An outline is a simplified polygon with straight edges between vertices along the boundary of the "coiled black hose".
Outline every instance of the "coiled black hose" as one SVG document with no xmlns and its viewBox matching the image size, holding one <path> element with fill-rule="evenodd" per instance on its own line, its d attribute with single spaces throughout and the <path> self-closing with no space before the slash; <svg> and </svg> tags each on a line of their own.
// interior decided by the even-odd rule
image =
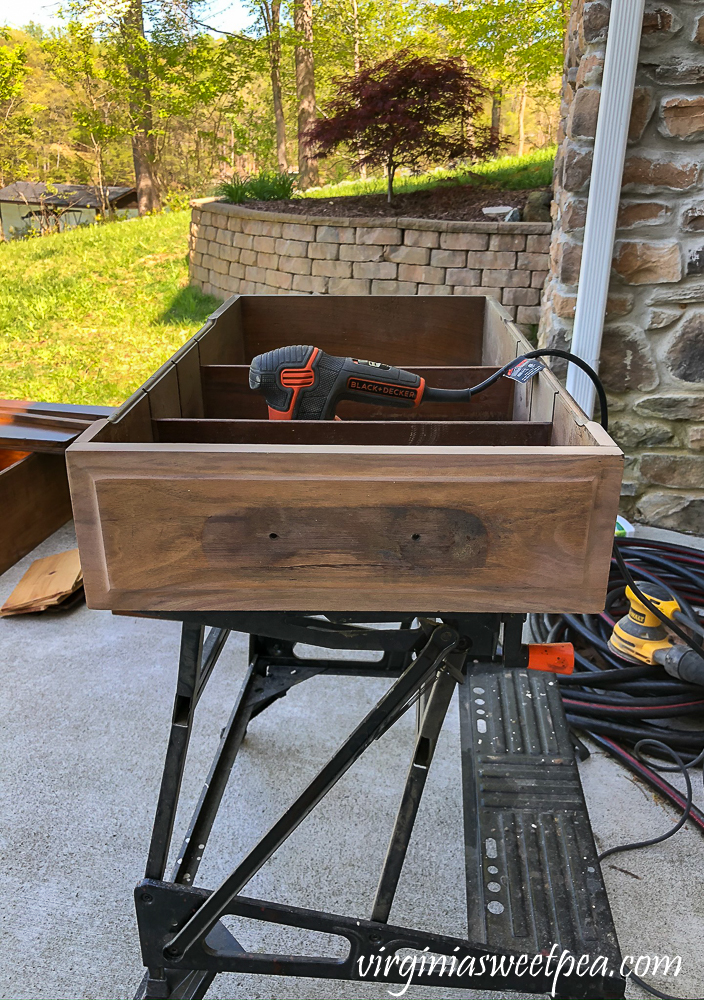
<svg viewBox="0 0 704 1000">
<path fill-rule="evenodd" d="M 696 608 L 704 608 L 704 550 L 657 540 L 627 538 L 615 540 L 604 612 L 599 615 L 529 615 L 529 628 L 534 642 L 571 641 L 575 646 L 575 674 L 558 677 L 568 722 L 572 728 L 587 737 L 648 784 L 683 813 L 671 830 L 647 840 L 609 848 L 600 858 L 622 851 L 644 848 L 674 836 L 688 821 L 704 835 L 704 812 L 692 803 L 692 785 L 687 771 L 701 766 L 704 759 L 704 729 L 690 725 L 704 718 L 704 687 L 688 684 L 671 677 L 659 665 L 637 664 L 612 651 L 607 643 L 616 621 L 629 611 L 624 590 L 636 580 L 660 583 L 676 598 L 682 610 L 672 631 L 694 649 L 701 648 L 704 618 Z M 678 771 L 685 779 L 688 792 L 684 795 L 663 776 L 666 771 Z M 672 999 L 630 971 L 631 978 L 652 995 L 667 1000 Z M 664 766 L 642 756 L 641 743 L 650 755 L 669 762 Z M 671 720 L 688 719 L 688 728 L 675 728 Z"/>
<path fill-rule="evenodd" d="M 704 688 L 672 679 L 659 665 L 636 664 L 610 649 L 606 643 L 616 621 L 629 610 L 625 597 L 626 582 L 620 564 L 624 563 L 631 578 L 662 584 L 678 601 L 683 611 L 677 623 L 695 648 L 699 645 L 704 618 L 695 608 L 704 608 L 704 551 L 680 544 L 643 538 L 615 539 L 616 555 L 612 561 L 604 612 L 599 615 L 529 615 L 529 626 L 534 642 L 571 641 L 576 646 L 575 674 L 558 678 L 570 727 L 591 737 L 602 748 L 649 783 L 674 804 L 684 808 L 684 796 L 646 761 L 638 759 L 632 748 L 642 740 L 657 740 L 678 753 L 686 764 L 691 764 L 704 750 L 704 729 L 690 725 L 704 714 Z M 689 811 L 689 818 L 704 834 L 704 815 L 694 806 Z M 651 749 L 651 754 L 671 761 L 671 755 L 658 749 L 656 742 Z M 675 728 L 670 720 L 689 718 L 688 728 Z"/>
<path fill-rule="evenodd" d="M 704 749 L 704 728 L 674 729 L 666 720 L 704 715 L 704 688 L 673 679 L 658 665 L 637 664 L 622 657 L 608 647 L 607 642 L 616 621 L 629 611 L 625 596 L 626 583 L 617 559 L 612 560 L 604 612 L 599 615 L 529 615 L 529 626 L 534 642 L 572 641 L 576 648 L 576 670 L 573 675 L 558 678 L 570 723 L 575 729 L 608 737 L 621 748 L 626 749 L 647 738 L 662 740 L 689 761 Z M 633 579 L 660 583 L 677 599 L 683 610 L 676 626 L 695 648 L 699 646 L 704 618 L 695 608 L 704 608 L 704 551 L 670 542 L 640 538 L 615 539 L 615 547 Z"/>
</svg>

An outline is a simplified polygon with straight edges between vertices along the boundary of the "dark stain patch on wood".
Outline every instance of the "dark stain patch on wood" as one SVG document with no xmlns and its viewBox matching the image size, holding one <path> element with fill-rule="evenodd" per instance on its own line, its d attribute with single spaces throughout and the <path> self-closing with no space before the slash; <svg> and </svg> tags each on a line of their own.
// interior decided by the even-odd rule
<svg viewBox="0 0 704 1000">
<path fill-rule="evenodd" d="M 471 512 L 455 508 L 399 506 L 339 507 L 309 507 L 274 505 L 240 509 L 232 514 L 214 515 L 206 520 L 202 535 L 203 552 L 211 565 L 225 562 L 232 568 L 248 569 L 255 567 L 271 572 L 317 567 L 368 571 L 371 566 L 408 573 L 424 572 L 441 562 L 461 572 L 484 566 L 490 539 L 482 521 Z"/>
</svg>

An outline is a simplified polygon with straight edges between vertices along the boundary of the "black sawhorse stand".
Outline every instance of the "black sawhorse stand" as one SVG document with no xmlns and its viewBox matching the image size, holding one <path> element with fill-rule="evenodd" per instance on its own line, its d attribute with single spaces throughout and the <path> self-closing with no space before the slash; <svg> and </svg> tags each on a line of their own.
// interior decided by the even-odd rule
<svg viewBox="0 0 704 1000">
<path fill-rule="evenodd" d="M 371 981 L 361 970 L 373 955 L 384 955 L 374 982 L 406 983 L 399 958 L 388 964 L 388 957 L 408 948 L 419 955 L 415 984 L 478 990 L 555 991 L 562 997 L 622 997 L 624 989 L 617 942 L 558 689 L 553 675 L 527 670 L 527 654 L 521 643 L 522 615 L 479 614 L 407 617 L 398 628 L 374 628 L 372 622 L 399 623 L 399 614 L 217 613 L 151 613 L 147 616 L 182 621 L 182 637 L 174 711 L 145 877 L 135 894 L 142 953 L 147 972 L 136 997 L 203 998 L 218 971 Z M 242 897 L 244 887 L 371 743 L 382 735 L 415 702 L 417 709 L 416 746 L 369 920 Z M 197 870 L 237 754 L 251 720 L 298 683 L 320 673 L 390 678 L 389 689 L 277 822 L 214 892 L 195 887 Z M 452 695 L 460 684 L 467 890 L 468 934 L 465 940 L 389 925 L 388 919 L 434 750 Z M 164 877 L 195 708 L 231 630 L 251 633 L 249 669 L 201 793 L 170 881 Z M 228 914 L 338 935 L 350 944 L 346 959 L 248 953 L 220 921 Z M 381 662 L 299 658 L 293 652 L 297 642 L 333 649 L 384 651 Z M 588 955 L 571 975 L 567 958 L 555 981 L 557 959 L 565 951 L 576 960 Z M 506 959 L 500 974 L 493 970 L 499 957 Z"/>
</svg>

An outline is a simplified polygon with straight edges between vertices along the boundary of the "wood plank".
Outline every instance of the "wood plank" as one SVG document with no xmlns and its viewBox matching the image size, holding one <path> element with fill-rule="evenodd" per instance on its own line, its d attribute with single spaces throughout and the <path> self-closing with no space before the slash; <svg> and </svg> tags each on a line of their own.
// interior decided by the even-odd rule
<svg viewBox="0 0 704 1000">
<path fill-rule="evenodd" d="M 168 610 L 214 610 L 445 611 L 542 611 L 598 612 L 603 606 L 623 460 L 620 449 L 582 417 L 550 373 L 541 373 L 540 401 L 533 402 L 533 390 L 519 397 L 511 435 L 548 399 L 554 399 L 552 446 L 515 445 L 311 444 L 174 442 L 153 443 L 147 393 L 136 393 L 118 417 L 86 431 L 67 451 L 89 605 L 123 611 Z M 215 323 L 196 336 L 204 365 L 243 364 L 248 358 L 223 357 L 223 351 L 234 353 L 230 315 L 256 319 L 251 336 L 272 337 L 269 346 L 312 341 L 333 352 L 385 358 L 350 346 L 352 330 L 366 329 L 369 343 L 381 344 L 390 329 L 394 359 L 408 366 L 473 367 L 483 362 L 472 354 L 482 338 L 476 336 L 477 304 L 466 298 L 443 307 L 440 297 L 429 302 L 426 320 L 413 327 L 411 311 L 420 308 L 421 297 L 389 297 L 378 314 L 380 298 L 331 300 L 319 307 L 307 298 L 280 296 L 237 299 L 221 308 L 209 359 L 201 351 Z M 499 306 L 488 302 L 484 332 L 485 364 L 496 366 L 530 348 Z M 286 422 L 254 422 L 246 435 L 326 435 L 328 429 L 310 421 L 302 431 Z M 389 420 L 390 410 L 365 433 L 401 435 L 413 430 L 413 422 Z M 219 433 L 231 441 L 234 424 L 188 422 L 194 437 Z M 482 434 L 481 421 L 470 420 L 439 421 L 449 435 Z M 444 329 L 456 319 L 453 342 L 442 331 L 433 343 L 443 358 L 427 357 L 432 332 Z M 167 416 L 154 424 L 160 435 L 184 436 Z M 343 437 L 359 433 L 343 420 L 328 433 Z M 556 426 L 566 444 L 554 446 Z M 358 322 L 375 314 L 376 327 Z M 339 344 L 334 320 L 343 327 Z"/>
<path fill-rule="evenodd" d="M 25 410 L 21 411 L 13 411 L 9 409 L 0 409 L 0 436 L 3 432 L 2 428 L 13 425 L 20 425 L 31 429 L 31 427 L 81 432 L 93 421 L 89 419 L 55 414 L 39 413 Z"/>
<path fill-rule="evenodd" d="M 108 420 L 102 422 L 95 432 L 99 440 L 129 443 L 153 441 L 150 404 L 147 393 L 140 387 L 115 412 Z"/>
<path fill-rule="evenodd" d="M 115 407 L 86 404 L 79 404 L 36 402 L 11 399 L 0 399 L 0 416 L 4 410 L 21 411 L 31 414 L 45 414 L 51 416 L 82 419 L 87 422 L 108 417 L 115 411 Z"/>
<path fill-rule="evenodd" d="M 59 430 L 55 428 L 15 423 L 0 426 L 0 448 L 5 448 L 16 451 L 63 454 L 67 447 L 80 433 L 76 430 Z"/>
<path fill-rule="evenodd" d="M 22 451 L 0 450 L 0 472 L 16 464 L 28 456 L 29 452 Z"/>
<path fill-rule="evenodd" d="M 189 442 L 238 444 L 247 442 L 269 444 L 327 444 L 343 445 L 357 444 L 410 445 L 540 446 L 549 445 L 552 424 L 505 421 L 444 422 L 438 421 L 290 421 L 205 419 L 201 420 L 165 419 L 154 421 L 155 439 L 160 442 Z"/>
<path fill-rule="evenodd" d="M 531 349 L 530 345 L 516 325 L 512 322 L 508 313 L 497 301 L 490 297 L 486 302 L 484 321 L 482 355 L 482 364 L 489 365 L 502 366 L 517 356 Z M 513 395 L 513 417 L 519 420 L 530 420 L 530 397 L 532 390 L 531 385 L 514 382 Z"/>
<path fill-rule="evenodd" d="M 246 356 L 244 326 L 241 297 L 236 296 L 228 300 L 209 317 L 203 329 L 196 334 L 195 338 L 199 345 L 201 364 L 246 364 L 252 359 Z M 284 343 L 294 343 L 289 340 Z"/>
<path fill-rule="evenodd" d="M 245 362 L 260 353 L 289 344 L 312 344 L 329 353 L 342 356 L 355 356 L 388 363 L 404 361 L 405 365 L 478 365 L 482 363 L 484 297 L 398 296 L 326 296 L 246 296 L 241 298 L 245 337 Z M 222 363 L 225 359 L 204 359 L 204 363 Z"/>
<path fill-rule="evenodd" d="M 508 420 L 512 414 L 514 383 L 508 379 L 502 379 L 468 403 L 424 403 L 416 410 L 397 409 L 342 400 L 338 408 L 338 415 L 343 419 L 417 420 Z M 249 366 L 208 365 L 201 367 L 206 417 L 225 419 L 265 419 L 267 415 L 266 404 L 262 396 L 249 388 L 248 378 Z M 407 366 L 413 371 L 425 378 L 429 385 L 444 388 L 463 388 L 480 382 L 495 371 L 497 367 L 467 366 Z"/>
<path fill-rule="evenodd" d="M 516 382 L 514 402 L 514 416 L 519 419 L 542 422 L 550 419 L 553 423 L 552 443 L 557 446 L 592 446 L 604 443 L 603 438 L 596 439 L 590 428 L 591 423 L 581 409 L 567 392 L 550 368 L 546 368 L 525 385 Z M 485 321 L 484 363 L 503 364 L 520 354 L 533 349 L 520 330 L 511 322 L 502 307 L 491 300 L 487 305 Z M 617 447 L 610 438 L 610 447 Z"/>
<path fill-rule="evenodd" d="M 0 574 L 13 565 L 71 518 L 71 508 L 64 455 L 27 454 L 4 468 L 0 468 L 0 509 L 2 513 L 2 530 L 0 534 Z M 6 451 L 5 456 L 13 454 Z"/>
<path fill-rule="evenodd" d="M 175 417 L 181 417 L 181 408 L 177 374 L 176 369 L 172 362 L 168 361 L 144 384 L 143 388 L 147 395 L 152 419 Z"/>
<path fill-rule="evenodd" d="M 181 416 L 188 418 L 200 418 L 204 416 L 203 395 L 201 380 L 199 342 L 192 338 L 174 356 L 172 360 L 176 367 L 181 410 Z"/>
<path fill-rule="evenodd" d="M 14 401 L 0 401 L 0 449 L 19 450 L 30 452 L 63 452 L 70 441 L 84 431 L 92 421 L 86 417 L 63 415 L 61 410 L 47 413 L 37 411 L 32 403 L 14 405 Z"/>
<path fill-rule="evenodd" d="M 589 448 L 464 449 L 375 447 L 227 446 L 134 446 L 141 450 L 100 451 L 100 446 L 78 443 L 68 453 L 88 599 L 92 607 L 124 609 L 277 609 L 473 611 L 555 611 L 596 612 L 603 607 L 614 519 L 619 497 L 621 458 Z M 446 539 L 441 545 L 415 549 L 412 535 Z M 270 532 L 287 542 L 277 549 Z"/>
</svg>

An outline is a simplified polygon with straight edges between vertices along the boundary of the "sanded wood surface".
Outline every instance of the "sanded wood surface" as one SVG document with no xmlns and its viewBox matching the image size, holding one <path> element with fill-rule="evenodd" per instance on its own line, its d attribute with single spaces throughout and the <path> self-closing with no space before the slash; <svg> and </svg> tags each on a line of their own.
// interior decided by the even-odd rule
<svg viewBox="0 0 704 1000">
<path fill-rule="evenodd" d="M 149 397 L 141 386 L 136 392 L 123 403 L 109 419 L 94 424 L 83 434 L 83 439 L 89 438 L 107 442 L 129 445 L 136 443 L 149 442 L 154 441 L 152 426 L 152 422 Z"/>
<path fill-rule="evenodd" d="M 200 373 L 201 366 L 199 345 L 198 341 L 192 339 L 183 346 L 171 360 L 176 367 L 179 392 L 180 408 L 180 416 L 188 418 L 202 418 L 204 414 L 203 392 Z"/>
<path fill-rule="evenodd" d="M 454 403 L 451 414 L 406 411 L 344 403 L 352 419 L 337 421 L 267 421 L 264 401 L 247 387 L 247 364 L 254 354 L 290 343 L 311 343 L 333 354 L 385 361 L 420 371 L 431 385 L 469 386 L 531 347 L 500 305 L 480 298 L 252 296 L 232 299 L 109 420 L 92 427 L 66 452 L 89 604 L 117 610 L 541 611 L 596 612 L 602 610 L 624 457 L 610 438 L 581 412 L 547 369 L 525 386 L 505 378 L 466 406 Z"/>
<path fill-rule="evenodd" d="M 0 472 L 13 466 L 28 456 L 29 453 L 21 451 L 0 450 Z"/>
<path fill-rule="evenodd" d="M 14 453 L 10 451 L 0 451 L 0 510 L 2 514 L 2 527 L 0 531 L 0 574 L 13 565 L 71 518 L 71 507 L 64 455 Z M 13 459 L 5 465 L 8 455 Z"/>
<path fill-rule="evenodd" d="M 86 429 L 92 421 L 37 412 L 33 412 L 24 407 L 16 409 L 6 406 L 0 408 L 0 448 L 33 452 L 52 452 L 63 453 L 70 442 Z"/>
<path fill-rule="evenodd" d="M 549 445 L 552 428 L 551 422 L 478 421 L 468 422 L 418 421 L 340 420 L 322 421 L 216 420 L 161 419 L 153 421 L 155 440 L 163 442 L 241 443 L 335 445 L 369 444 L 384 445 L 489 445 L 504 446 Z"/>
<path fill-rule="evenodd" d="M 42 402 L 0 398 L 0 415 L 5 411 L 22 412 L 35 415 L 40 414 L 51 415 L 61 417 L 72 417 L 87 422 L 108 417 L 114 412 L 115 407 L 86 404 L 77 404 Z"/>
<path fill-rule="evenodd" d="M 342 419 L 367 420 L 511 420 L 514 383 L 508 379 L 502 379 L 467 403 L 422 402 L 418 409 L 399 409 L 344 400 L 338 404 L 337 413 Z M 201 367 L 206 418 L 227 419 L 268 419 L 268 413 L 264 396 L 249 389 L 249 366 L 210 365 Z M 452 367 L 408 366 L 394 358 L 394 364 L 405 367 L 424 378 L 429 386 L 441 388 L 463 388 L 478 384 L 497 370 L 495 366 L 456 366 Z"/>
<path fill-rule="evenodd" d="M 518 420 L 541 421 L 549 420 L 553 423 L 552 444 L 556 446 L 591 446 L 608 442 L 611 447 L 614 443 L 596 422 L 589 419 L 570 396 L 550 369 L 546 368 L 526 384 L 515 383 L 513 417 Z M 483 351 L 485 363 L 503 365 L 518 355 L 534 349 L 502 306 L 494 300 L 487 300 L 485 319 L 485 330 Z"/>
<path fill-rule="evenodd" d="M 76 438 L 87 425 L 83 425 L 81 430 L 75 429 L 69 430 L 22 421 L 15 421 L 0 425 L 0 448 L 17 449 L 34 452 L 63 454 L 70 442 Z"/>
</svg>

